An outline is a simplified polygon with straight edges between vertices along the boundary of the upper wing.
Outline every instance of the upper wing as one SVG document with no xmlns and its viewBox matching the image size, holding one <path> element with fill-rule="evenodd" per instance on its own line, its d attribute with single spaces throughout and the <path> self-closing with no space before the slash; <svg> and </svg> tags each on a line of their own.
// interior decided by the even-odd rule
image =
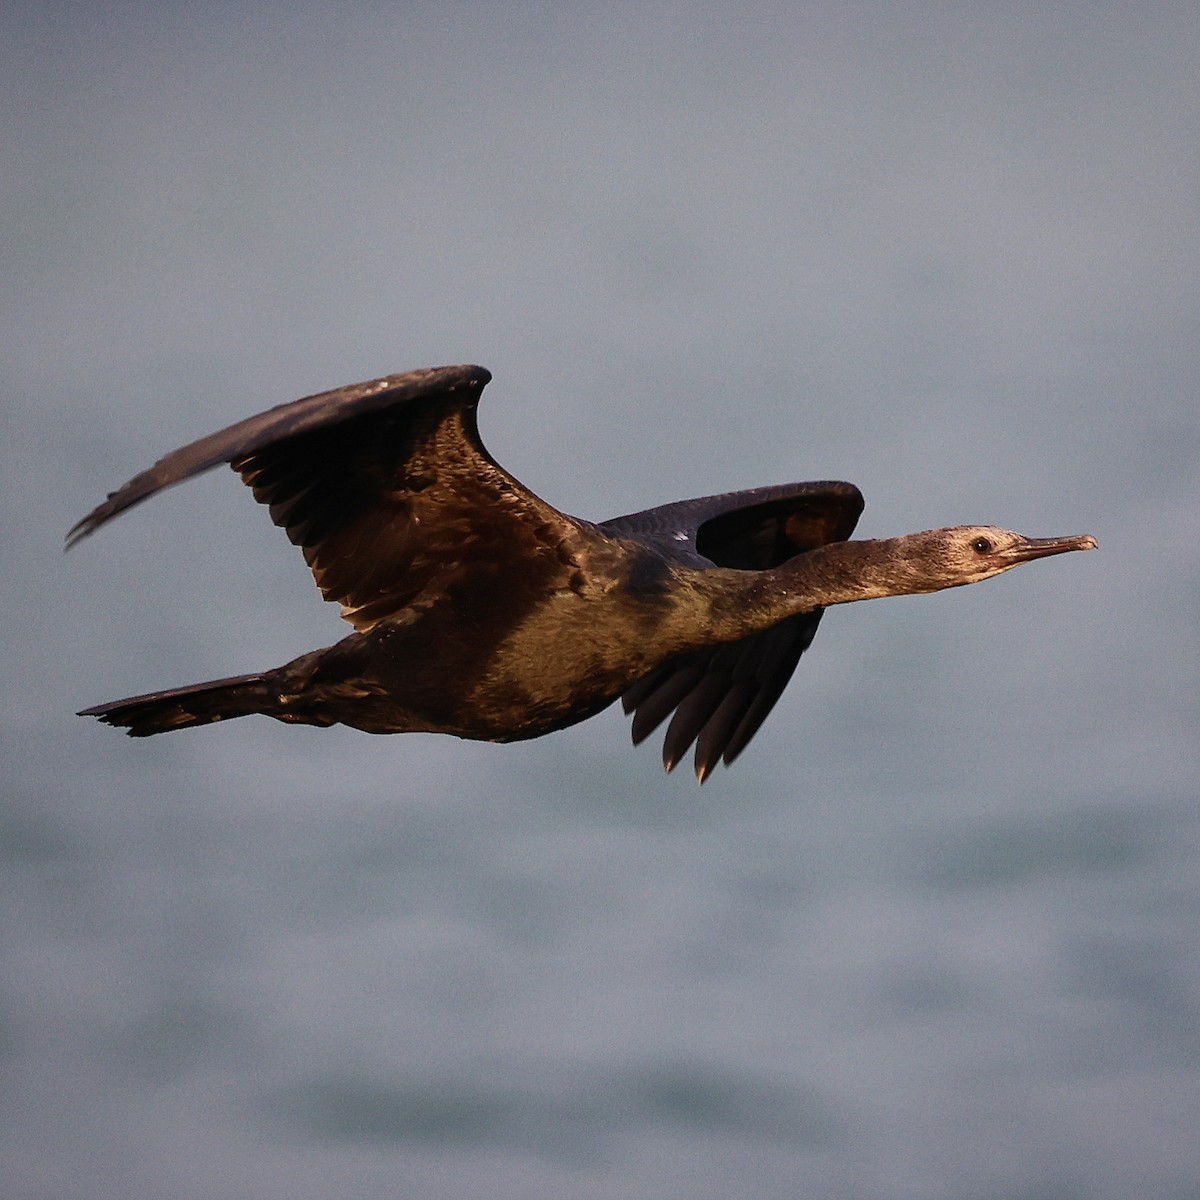
<svg viewBox="0 0 1200 1200">
<path fill-rule="evenodd" d="M 360 631 L 423 595 L 433 600 L 466 573 L 499 573 L 502 563 L 554 552 L 556 542 L 573 528 L 568 519 L 540 500 L 496 464 L 479 441 L 475 407 L 491 374 L 476 365 L 415 371 L 345 387 L 279 406 L 170 453 L 112 494 L 68 533 L 69 547 L 118 514 L 160 490 L 226 461 L 232 464 L 295 545 L 300 546 L 325 598 L 341 603 L 344 615 Z"/>
<path fill-rule="evenodd" d="M 670 771 L 695 741 L 695 770 L 702 783 L 721 758 L 728 765 L 744 749 L 775 704 L 816 633 L 823 608 L 790 618 L 763 632 L 738 641 L 694 651 L 667 662 L 635 684 L 621 698 L 626 712 L 634 712 L 632 736 L 637 745 L 674 711 L 664 743 L 664 763 Z M 602 528 L 615 533 L 665 539 L 720 566 L 746 570 L 767 570 L 808 549 L 849 538 L 864 506 L 860 492 L 852 484 L 829 481 L 758 489 L 680 502 L 606 522 Z"/>
</svg>

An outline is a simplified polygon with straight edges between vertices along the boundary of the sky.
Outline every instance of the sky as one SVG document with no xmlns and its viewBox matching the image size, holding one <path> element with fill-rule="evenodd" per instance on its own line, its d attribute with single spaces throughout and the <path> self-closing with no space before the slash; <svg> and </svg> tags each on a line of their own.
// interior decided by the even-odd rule
<svg viewBox="0 0 1200 1200">
<path fill-rule="evenodd" d="M 1194 1195 L 1200 1170 L 1185 1115 L 1200 1093 L 1194 1034 L 1200 1020 L 1197 609 L 1200 586 L 1200 94 L 1195 6 L 862 4 L 109 5 L 10 4 L 0 19 L 0 193 L 4 678 L 0 691 L 6 915 L 0 1042 L 9 1116 L 0 1179 L 18 1197 L 384 1194 L 399 1170 L 409 1195 L 716 1195 L 754 1179 L 759 1194 L 940 1195 Z M 287 728 L 259 719 L 137 744 L 71 714 L 105 699 L 274 665 L 344 635 L 294 550 L 226 471 L 157 496 L 64 557 L 64 531 L 108 492 L 167 450 L 269 406 L 361 378 L 458 361 L 492 370 L 479 421 L 492 455 L 557 508 L 596 520 L 682 497 L 799 479 L 848 478 L 865 492 L 867 538 L 957 523 L 995 523 L 1034 536 L 1091 532 L 1101 550 L 1032 565 L 983 586 L 831 612 L 782 703 L 739 763 L 704 786 L 660 771 L 656 746 L 633 751 L 617 713 L 519 747 Z"/>
</svg>

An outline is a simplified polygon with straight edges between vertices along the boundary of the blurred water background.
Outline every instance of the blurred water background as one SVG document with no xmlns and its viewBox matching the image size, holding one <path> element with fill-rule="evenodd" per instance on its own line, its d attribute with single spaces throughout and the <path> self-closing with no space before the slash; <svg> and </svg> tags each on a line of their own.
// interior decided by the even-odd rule
<svg viewBox="0 0 1200 1200">
<path fill-rule="evenodd" d="M 0 1194 L 17 1199 L 613 1197 L 1176 1198 L 1200 1196 L 1200 757 L 1198 753 L 1200 52 L 1196 6 L 696 5 L 73 5 L 7 4 L 1 19 L 3 603 L 0 1056 Z M 867 494 L 862 536 L 987 521 L 1035 535 L 1093 532 L 1101 551 L 1033 565 L 977 588 L 831 611 L 785 699 L 742 760 L 698 790 L 684 769 L 668 779 L 615 712 L 538 742 L 508 747 L 285 728 L 263 718 L 137 744 L 71 713 L 104 699 L 271 665 L 343 635 L 296 553 L 226 471 L 157 498 L 64 558 L 60 539 L 73 520 L 164 451 L 271 404 L 381 373 L 462 360 L 493 370 L 480 421 L 495 457 L 559 508 L 598 519 L 680 497 L 799 478 L 849 478 Z"/>
</svg>

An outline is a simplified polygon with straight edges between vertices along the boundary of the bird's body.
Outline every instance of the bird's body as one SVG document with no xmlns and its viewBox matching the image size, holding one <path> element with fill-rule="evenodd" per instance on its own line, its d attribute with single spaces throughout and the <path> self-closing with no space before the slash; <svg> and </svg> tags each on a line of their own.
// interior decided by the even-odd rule
<svg viewBox="0 0 1200 1200">
<path fill-rule="evenodd" d="M 1094 545 L 1092 538 L 1030 540 L 989 526 L 936 530 L 881 542 L 849 542 L 863 503 L 856 487 L 840 482 L 801 483 L 684 501 L 596 524 L 567 516 L 537 498 L 491 460 L 478 437 L 474 410 L 489 374 L 479 367 L 449 367 L 388 377 L 280 406 L 174 452 L 117 491 L 70 532 L 71 544 L 154 492 L 222 462 L 231 462 L 307 559 L 326 598 L 339 601 L 355 633 L 271 671 L 118 701 L 84 711 L 141 736 L 253 713 L 310 725 L 346 724 L 373 733 L 428 731 L 499 742 L 534 737 L 586 719 L 623 695 L 637 742 L 674 712 L 664 751 L 669 769 L 695 740 L 697 773 L 702 780 L 722 756 L 728 764 L 749 741 L 783 690 L 828 604 L 946 588 L 990 576 L 1031 558 Z"/>
</svg>

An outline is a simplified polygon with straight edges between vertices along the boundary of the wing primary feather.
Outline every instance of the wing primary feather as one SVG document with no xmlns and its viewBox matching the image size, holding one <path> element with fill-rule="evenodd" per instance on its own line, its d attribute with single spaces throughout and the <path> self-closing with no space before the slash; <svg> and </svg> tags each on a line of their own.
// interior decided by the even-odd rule
<svg viewBox="0 0 1200 1200">
<path fill-rule="evenodd" d="M 764 656 L 758 679 L 758 691 L 730 734 L 723 749 L 723 760 L 727 767 L 743 751 L 770 713 L 786 688 L 803 654 L 811 645 L 824 610 L 816 610 L 800 618 L 794 619 L 770 631 L 776 644 L 771 654 Z"/>
<path fill-rule="evenodd" d="M 696 739 L 694 763 L 695 772 L 699 783 L 703 783 L 719 761 L 731 735 L 738 726 L 753 702 L 756 694 L 754 689 L 749 683 L 732 686 L 704 724 Z"/>
<path fill-rule="evenodd" d="M 779 681 L 778 686 L 759 692 L 754 698 L 736 727 L 730 735 L 723 749 L 722 758 L 726 766 L 730 765 L 746 747 L 762 725 L 779 699 L 793 672 L 789 670 Z"/>
<path fill-rule="evenodd" d="M 633 744 L 637 745 L 653 732 L 677 707 L 702 678 L 702 668 L 694 667 L 669 673 L 652 693 L 639 702 L 631 730 Z"/>
<path fill-rule="evenodd" d="M 672 672 L 674 668 L 670 663 L 652 671 L 639 680 L 624 692 L 621 699 L 623 711 L 627 715 L 633 712 Z"/>
<path fill-rule="evenodd" d="M 688 750 L 711 715 L 720 703 L 727 687 L 727 681 L 724 677 L 711 675 L 703 676 L 679 704 L 668 728 L 664 742 L 664 765 L 669 773 Z"/>
</svg>

